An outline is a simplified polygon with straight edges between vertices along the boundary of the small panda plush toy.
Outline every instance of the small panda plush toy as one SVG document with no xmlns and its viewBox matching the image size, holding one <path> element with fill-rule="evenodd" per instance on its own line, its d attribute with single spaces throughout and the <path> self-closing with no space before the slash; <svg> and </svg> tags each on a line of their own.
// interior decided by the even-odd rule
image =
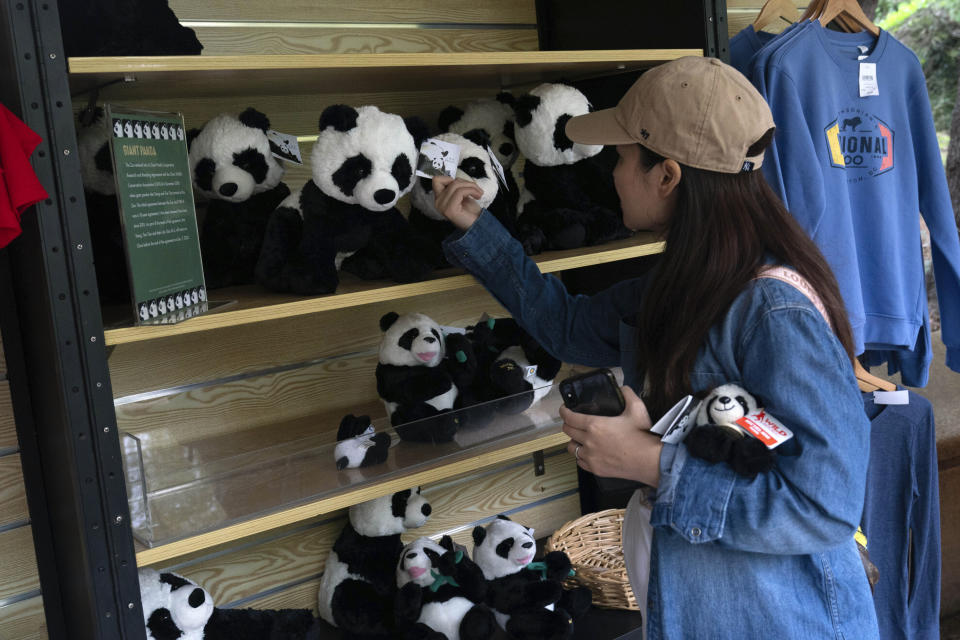
<svg viewBox="0 0 960 640">
<path fill-rule="evenodd" d="M 406 530 L 424 525 L 431 513 L 431 505 L 423 498 L 418 487 L 377 498 L 349 507 L 348 521 L 335 542 L 327 558 L 318 596 L 319 616 L 351 637 L 389 638 L 394 636 L 393 606 L 397 591 L 395 572 L 403 546 L 401 536 Z"/>
<path fill-rule="evenodd" d="M 447 414 L 463 405 L 459 390 L 471 387 L 476 370 L 472 347 L 465 335 L 455 333 L 444 336 L 440 326 L 425 314 L 413 313 L 402 315 L 390 311 L 381 318 L 380 325 L 383 334 L 379 349 L 379 362 L 376 370 L 377 390 L 400 437 L 405 440 L 424 442 L 449 442 L 454 436 L 458 426 L 457 417 Z"/>
<path fill-rule="evenodd" d="M 613 148 L 602 155 L 603 146 L 574 143 L 566 136 L 565 125 L 572 117 L 589 113 L 590 105 L 583 93 L 570 85 L 545 83 L 518 98 L 514 106 L 517 144 L 526 161 L 523 174 L 526 188 L 535 199 L 525 204 L 517 225 L 521 235 L 541 230 L 545 238 L 544 249 L 566 249 L 599 244 L 630 235 L 622 221 L 622 215 L 612 176 L 615 153 Z"/>
<path fill-rule="evenodd" d="M 511 638 L 560 640 L 573 637 L 573 621 L 586 612 L 592 601 L 591 593 L 585 586 L 569 590 L 563 588 L 562 581 L 570 575 L 572 565 L 566 554 L 560 551 L 547 552 L 542 562 L 533 563 L 536 547 L 533 530 L 501 515 L 485 527 L 478 526 L 473 529 L 473 560 L 481 569 L 488 582 L 487 603 L 494 611 L 498 623 Z"/>
<path fill-rule="evenodd" d="M 206 200 L 206 212 L 201 232 L 201 248 L 206 286 L 212 288 L 252 283 L 269 216 L 291 192 L 282 181 L 284 166 L 271 152 L 267 132 L 271 125 L 264 114 L 250 107 L 238 115 L 224 113 L 213 118 L 200 129 L 188 132 L 189 158 L 194 185 L 199 195 Z"/>
<path fill-rule="evenodd" d="M 490 211 L 512 235 L 516 235 L 516 208 L 501 188 L 488 154 L 483 145 L 485 139 L 482 133 L 471 134 L 480 144 L 459 134 L 445 133 L 434 136 L 440 140 L 460 147 L 460 154 L 456 177 L 475 182 L 484 194 L 477 202 L 481 207 Z M 411 193 L 411 210 L 408 218 L 411 228 L 425 239 L 431 265 L 436 268 L 450 266 L 442 250 L 442 241 L 457 229 L 435 208 L 435 197 L 431 179 L 418 176 Z"/>
<path fill-rule="evenodd" d="M 687 435 L 683 442 L 690 454 L 713 463 L 726 462 L 738 474 L 750 478 L 772 469 L 776 462 L 777 454 L 734 422 L 744 416 L 758 411 L 760 407 L 757 399 L 737 384 L 724 384 L 712 390 L 702 401 L 697 413 L 695 427 Z"/>
<path fill-rule="evenodd" d="M 420 253 L 407 221 L 395 206 L 398 200 L 412 188 L 419 145 L 427 135 L 425 123 L 415 118 L 405 119 L 372 106 L 353 107 L 340 104 L 327 107 L 319 118 L 319 134 L 311 155 L 312 179 L 282 202 L 271 215 L 256 272 L 258 281 L 269 289 L 309 295 L 331 293 L 338 287 L 340 268 L 365 279 L 390 279 L 400 282 L 420 281 L 429 276 L 432 267 Z"/>
<path fill-rule="evenodd" d="M 395 614 L 399 624 L 398 635 L 407 639 L 432 638 L 440 640 L 485 640 L 493 636 L 497 625 L 492 611 L 484 604 L 487 584 L 480 568 L 461 550 L 457 549 L 449 536 L 444 536 L 439 544 L 427 537 L 418 538 L 404 547 L 397 568 L 397 585 L 399 589 L 395 606 Z"/>
<path fill-rule="evenodd" d="M 105 304 L 130 302 L 130 290 L 120 216 L 110 149 L 112 139 L 111 129 L 106 126 L 103 109 L 97 106 L 94 110 L 81 112 L 77 132 L 79 159 L 100 301 Z M 123 128 L 119 120 L 112 133 L 122 136 Z"/>
<path fill-rule="evenodd" d="M 349 413 L 341 421 L 338 431 L 334 454 L 336 465 L 339 470 L 371 466 L 382 463 L 386 460 L 390 445 L 390 436 L 385 433 L 376 433 L 368 415 L 357 416 Z"/>
</svg>

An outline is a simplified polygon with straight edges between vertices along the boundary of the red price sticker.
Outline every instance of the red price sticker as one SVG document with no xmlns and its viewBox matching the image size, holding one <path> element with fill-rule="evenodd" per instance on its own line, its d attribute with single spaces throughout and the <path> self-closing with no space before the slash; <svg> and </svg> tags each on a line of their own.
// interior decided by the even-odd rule
<svg viewBox="0 0 960 640">
<path fill-rule="evenodd" d="M 742 417 L 736 420 L 737 424 L 763 443 L 771 450 L 792 437 L 793 433 L 778 420 L 763 410 Z"/>
</svg>

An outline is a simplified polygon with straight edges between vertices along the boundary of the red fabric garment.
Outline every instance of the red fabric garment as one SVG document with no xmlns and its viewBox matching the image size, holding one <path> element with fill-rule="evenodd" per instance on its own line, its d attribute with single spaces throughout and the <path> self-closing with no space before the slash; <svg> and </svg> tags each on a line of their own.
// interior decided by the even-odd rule
<svg viewBox="0 0 960 640">
<path fill-rule="evenodd" d="M 20 215 L 24 209 L 39 201 L 47 198 L 48 194 L 40 183 L 29 161 L 29 156 L 43 139 L 21 121 L 3 105 L 0 103 L 0 248 L 4 247 L 12 240 L 20 234 Z"/>
</svg>

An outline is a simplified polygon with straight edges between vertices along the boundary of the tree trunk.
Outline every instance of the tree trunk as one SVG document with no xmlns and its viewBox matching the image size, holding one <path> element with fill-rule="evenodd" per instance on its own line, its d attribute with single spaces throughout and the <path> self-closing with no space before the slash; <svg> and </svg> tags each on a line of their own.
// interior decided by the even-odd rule
<svg viewBox="0 0 960 640">
<path fill-rule="evenodd" d="M 960 80 L 958 80 L 958 94 L 952 114 L 950 133 L 950 140 L 946 164 L 946 175 L 956 220 L 960 227 Z"/>
<path fill-rule="evenodd" d="M 865 13 L 870 20 L 875 20 L 875 16 L 878 0 L 860 0 L 860 4 Z"/>
</svg>

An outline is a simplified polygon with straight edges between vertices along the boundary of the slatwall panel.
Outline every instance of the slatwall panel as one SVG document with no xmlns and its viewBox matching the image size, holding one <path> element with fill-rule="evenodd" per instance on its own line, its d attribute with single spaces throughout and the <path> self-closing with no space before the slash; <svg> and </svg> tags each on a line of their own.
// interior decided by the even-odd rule
<svg viewBox="0 0 960 640">
<path fill-rule="evenodd" d="M 36 590 L 40 587 L 35 555 L 32 551 L 33 547 L 32 530 L 30 526 L 24 526 L 0 532 L 0 565 L 2 577 L 0 581 L 0 601 L 16 597 Z"/>
<path fill-rule="evenodd" d="M 728 31 L 730 38 L 753 22 L 764 4 L 763 0 L 727 0 L 727 7 Z M 789 25 L 784 21 L 779 21 L 783 24 L 774 24 L 765 28 L 766 31 L 774 32 L 778 32 Z M 809 3 L 797 0 L 796 4 L 800 13 L 804 11 Z"/>
<path fill-rule="evenodd" d="M 0 639 L 7 640 L 44 640 L 48 637 L 45 620 L 42 600 L 40 596 L 36 596 L 0 607 Z"/>
<path fill-rule="evenodd" d="M 0 380 L 0 453 L 17 448 L 17 442 L 9 384 L 7 380 Z"/>
<path fill-rule="evenodd" d="M 19 523 L 25 523 L 29 517 L 27 507 L 22 468 L 19 454 L 12 454 L 0 457 L 0 529 Z M 4 570 L 0 565 L 0 575 Z"/>
</svg>

